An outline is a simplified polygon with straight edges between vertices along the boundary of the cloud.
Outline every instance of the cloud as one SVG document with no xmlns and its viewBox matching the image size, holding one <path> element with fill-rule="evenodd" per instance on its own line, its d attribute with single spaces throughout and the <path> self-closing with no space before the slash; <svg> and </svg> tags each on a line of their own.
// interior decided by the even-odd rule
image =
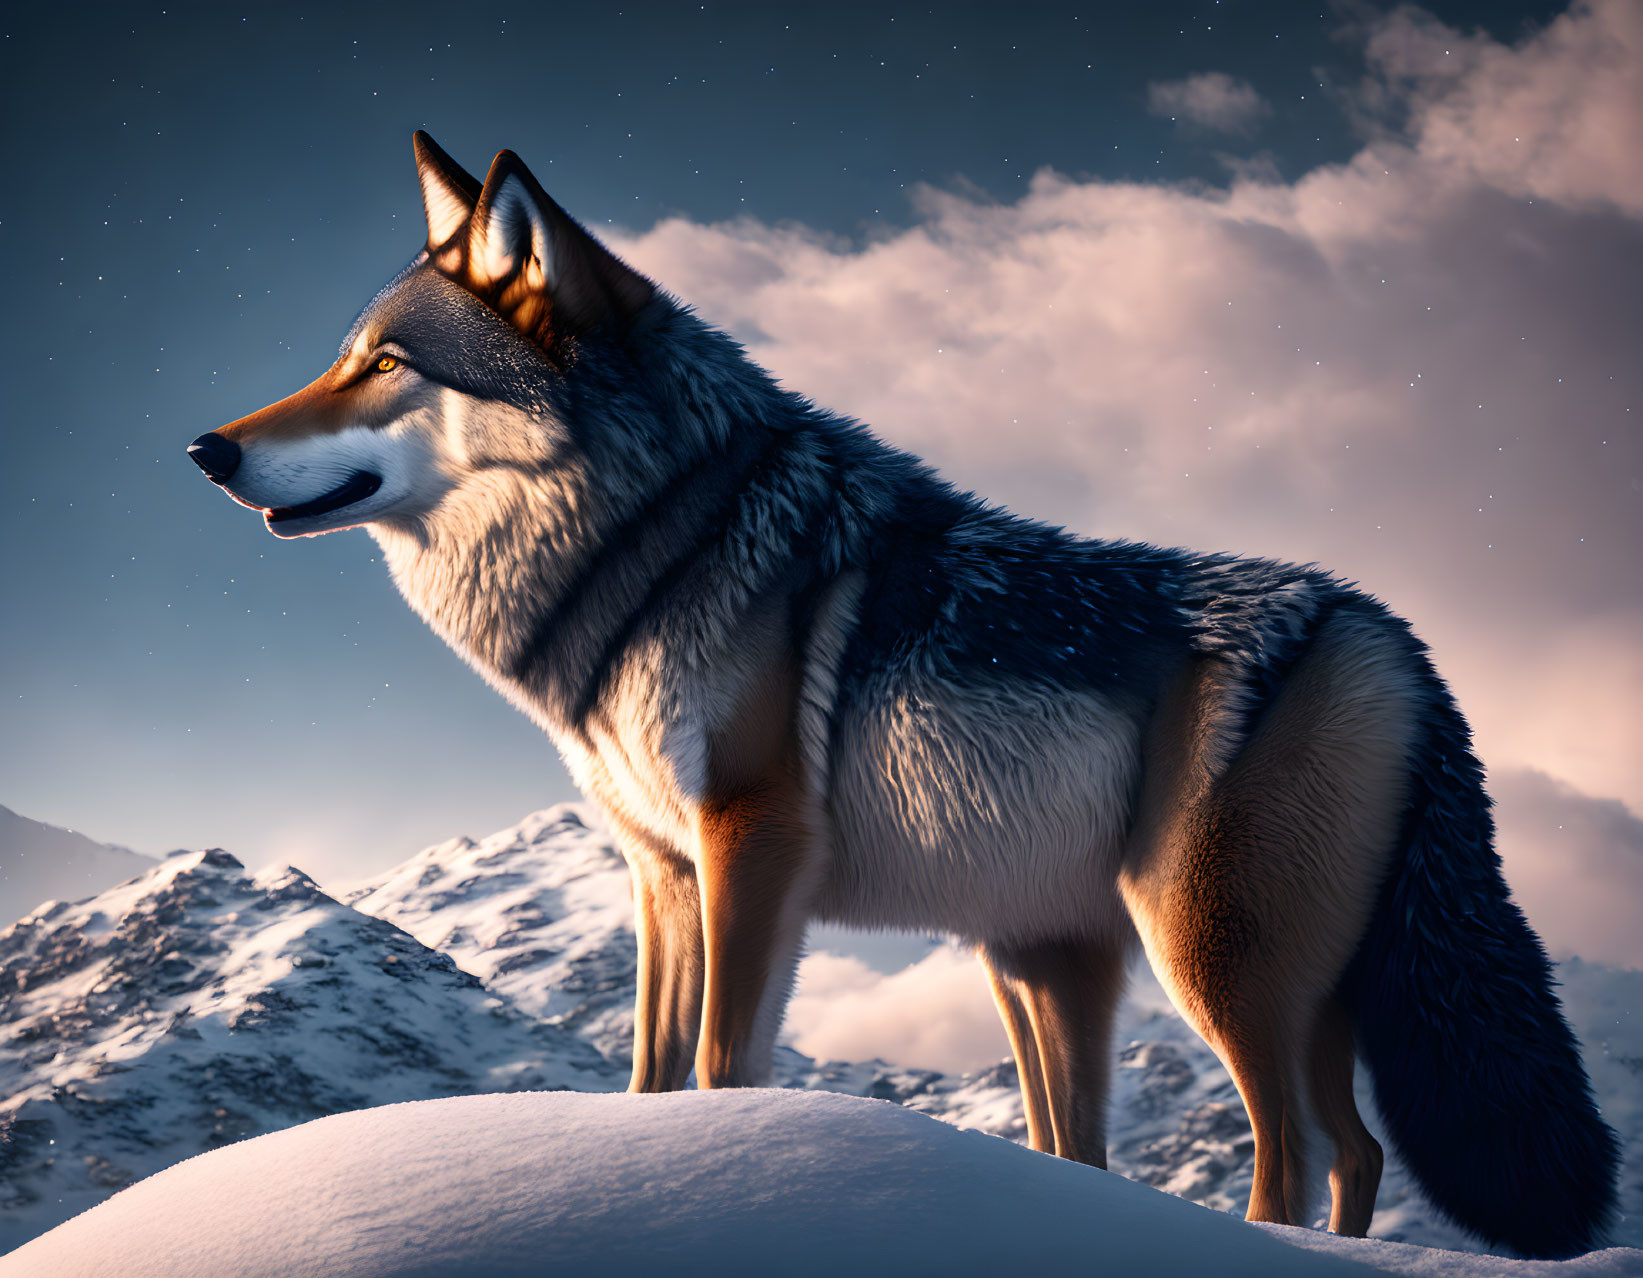
<svg viewBox="0 0 1643 1278">
<path fill-rule="evenodd" d="M 1643 165 L 1638 162 L 1643 129 L 1643 6 L 1624 0 L 1577 4 L 1523 48 L 1513 49 L 1479 36 L 1464 36 L 1416 9 L 1400 9 L 1372 34 L 1367 49 L 1369 64 L 1388 97 L 1403 97 L 1414 115 L 1418 149 L 1429 161 L 1459 165 L 1478 179 L 1507 191 L 1571 203 L 1610 203 L 1635 215 L 1643 213 Z"/>
<path fill-rule="evenodd" d="M 983 969 L 971 953 L 944 946 L 913 965 L 886 976 L 858 958 L 827 952 L 811 952 L 801 964 L 797 991 L 790 1003 L 785 1022 L 787 1036 L 798 1049 L 821 1059 L 863 1060 L 878 1058 L 912 1066 L 954 1072 L 983 1068 L 1011 1054 Z"/>
<path fill-rule="evenodd" d="M 1638 343 L 1643 326 L 1643 166 L 1635 146 L 1639 75 L 1637 6 L 1613 0 L 1578 8 L 1515 47 L 1458 35 L 1405 10 L 1370 35 L 1378 110 L 1400 107 L 1401 130 L 1377 134 L 1353 159 L 1284 182 L 1245 173 L 1225 189 L 1075 180 L 1044 170 L 1016 204 L 924 189 L 915 226 L 856 247 L 791 224 L 663 222 L 618 247 L 739 337 L 788 385 L 853 416 L 991 498 L 1086 533 L 1322 562 L 1387 600 L 1425 636 L 1472 719 L 1492 769 L 1533 768 L 1643 811 L 1643 670 L 1635 637 L 1643 628 L 1635 552 L 1643 540 Z"/>
<path fill-rule="evenodd" d="M 1643 929 L 1638 926 L 1639 902 L 1643 902 L 1643 820 L 1617 800 L 1592 798 L 1540 772 L 1514 769 L 1493 778 L 1500 851 L 1513 894 L 1555 958 L 1571 957 L 1643 969 Z"/>
<path fill-rule="evenodd" d="M 1208 72 L 1190 76 L 1179 81 L 1155 82 L 1148 85 L 1148 109 L 1152 114 L 1191 122 L 1210 129 L 1241 135 L 1251 134 L 1260 120 L 1270 113 L 1270 106 L 1248 82 L 1221 72 Z"/>
</svg>

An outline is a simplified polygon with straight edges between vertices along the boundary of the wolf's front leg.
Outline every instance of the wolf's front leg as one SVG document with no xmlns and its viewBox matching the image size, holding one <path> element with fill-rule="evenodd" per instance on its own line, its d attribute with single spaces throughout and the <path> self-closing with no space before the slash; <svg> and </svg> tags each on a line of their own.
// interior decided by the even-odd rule
<svg viewBox="0 0 1643 1278">
<path fill-rule="evenodd" d="M 791 989 L 814 881 L 815 856 L 798 786 L 785 777 L 762 782 L 734 797 L 705 804 L 701 815 L 698 872 L 701 895 L 706 974 L 700 1038 L 696 1058 L 697 1084 L 703 1088 L 760 1085 L 769 1079 L 776 1035 Z"/>
<path fill-rule="evenodd" d="M 700 897 L 694 869 L 688 862 L 670 855 L 629 853 L 628 858 L 633 887 L 638 953 L 637 987 L 630 1092 L 681 1091 L 688 1077 L 696 1047 L 702 1005 L 704 968 Z"/>
</svg>

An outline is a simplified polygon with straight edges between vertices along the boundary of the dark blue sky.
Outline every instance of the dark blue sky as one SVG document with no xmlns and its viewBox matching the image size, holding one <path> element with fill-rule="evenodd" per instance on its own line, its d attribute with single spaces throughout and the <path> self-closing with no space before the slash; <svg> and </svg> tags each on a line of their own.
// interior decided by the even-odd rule
<svg viewBox="0 0 1643 1278">
<path fill-rule="evenodd" d="M 500 146 L 519 151 L 558 200 L 591 225 L 645 229 L 660 218 L 792 220 L 860 242 L 911 222 L 911 186 L 966 187 L 1011 202 L 1044 165 L 1075 176 L 1172 182 L 1225 180 L 1224 153 L 1262 157 L 1286 177 L 1350 156 L 1360 142 L 1339 93 L 1362 74 L 1362 27 L 1373 6 L 1166 2 L 1146 5 L 680 5 L 127 7 L 13 6 L 3 21 L 4 170 L 0 235 L 10 275 L 1 345 L 9 464 L 0 468 L 0 801 L 28 815 L 146 849 L 223 843 L 252 863 L 279 856 L 323 875 L 384 865 L 454 832 L 481 834 L 571 791 L 549 744 L 445 650 L 397 598 L 365 533 L 281 545 L 203 483 L 182 452 L 190 438 L 304 385 L 328 364 L 350 319 L 423 238 L 409 133 L 422 126 L 478 173 Z M 1214 69 L 1247 79 L 1274 108 L 1249 137 L 1194 131 L 1149 112 L 1147 85 Z M 1495 2 L 1427 4 L 1443 21 L 1513 40 L 1562 6 Z"/>
</svg>

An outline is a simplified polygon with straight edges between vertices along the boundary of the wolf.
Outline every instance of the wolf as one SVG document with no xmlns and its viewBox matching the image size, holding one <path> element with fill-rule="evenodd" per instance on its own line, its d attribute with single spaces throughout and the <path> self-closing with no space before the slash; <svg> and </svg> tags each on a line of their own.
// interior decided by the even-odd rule
<svg viewBox="0 0 1643 1278">
<path fill-rule="evenodd" d="M 480 183 L 420 131 L 413 140 L 427 223 L 427 244 L 357 317 L 330 369 L 295 395 L 195 439 L 188 452 L 208 477 L 285 539 L 366 527 L 408 602 L 456 651 L 554 740 L 578 785 L 604 812 L 631 870 L 639 954 L 631 1091 L 755 1085 L 765 1080 L 808 923 L 945 932 L 976 947 L 1012 1044 L 1033 1148 L 1103 1167 L 1112 1019 L 1136 948 L 1236 1081 L 1255 1136 L 1250 1220 L 1307 1224 L 1307 1132 L 1321 1129 L 1332 1147 L 1330 1229 L 1360 1236 L 1369 1228 L 1384 1155 L 1353 1101 L 1355 1058 L 1367 1062 L 1386 1133 L 1438 1209 L 1484 1239 L 1538 1257 L 1596 1247 L 1616 1206 L 1617 1142 L 1599 1115 L 1540 942 L 1511 900 L 1492 846 L 1491 814 L 1466 724 L 1413 631 L 1375 599 L 1315 567 L 1077 537 L 957 491 L 918 460 L 779 386 L 732 341 L 612 254 L 553 201 L 514 153 L 501 151 Z"/>
</svg>

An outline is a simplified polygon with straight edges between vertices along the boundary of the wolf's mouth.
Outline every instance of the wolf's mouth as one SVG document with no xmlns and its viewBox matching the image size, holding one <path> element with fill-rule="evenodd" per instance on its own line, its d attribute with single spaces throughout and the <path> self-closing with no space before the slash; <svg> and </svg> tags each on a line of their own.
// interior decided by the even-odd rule
<svg viewBox="0 0 1643 1278">
<path fill-rule="evenodd" d="M 363 500 L 376 492 L 383 482 L 381 477 L 373 473 L 361 471 L 355 473 L 339 487 L 310 501 L 298 505 L 272 508 L 265 512 L 266 520 L 270 524 L 326 514 Z"/>
</svg>

